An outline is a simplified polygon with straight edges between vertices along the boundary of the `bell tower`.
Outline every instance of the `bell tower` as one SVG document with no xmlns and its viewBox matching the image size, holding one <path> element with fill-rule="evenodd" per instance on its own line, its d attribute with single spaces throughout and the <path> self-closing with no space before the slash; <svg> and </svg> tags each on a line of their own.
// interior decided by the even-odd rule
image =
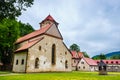
<svg viewBox="0 0 120 80">
<path fill-rule="evenodd" d="M 40 28 L 43 28 L 47 26 L 48 25 L 50 25 L 55 24 L 57 27 L 58 24 L 53 18 L 51 15 L 48 15 L 40 24 Z"/>
</svg>

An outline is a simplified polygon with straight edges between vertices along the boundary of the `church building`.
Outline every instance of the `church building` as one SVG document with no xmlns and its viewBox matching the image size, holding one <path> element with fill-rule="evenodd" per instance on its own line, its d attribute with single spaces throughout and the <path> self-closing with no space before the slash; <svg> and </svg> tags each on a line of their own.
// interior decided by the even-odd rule
<svg viewBox="0 0 120 80">
<path fill-rule="evenodd" d="M 13 72 L 23 72 L 27 73 L 32 72 L 42 72 L 63 71 L 70 71 L 72 70 L 71 63 L 71 54 L 67 47 L 66 46 L 63 41 L 63 38 L 60 32 L 59 31 L 58 27 L 58 23 L 55 21 L 51 15 L 48 15 L 40 24 L 40 29 L 33 32 L 24 36 L 19 38 L 15 43 L 16 47 L 16 49 L 14 53 L 13 68 Z"/>
</svg>

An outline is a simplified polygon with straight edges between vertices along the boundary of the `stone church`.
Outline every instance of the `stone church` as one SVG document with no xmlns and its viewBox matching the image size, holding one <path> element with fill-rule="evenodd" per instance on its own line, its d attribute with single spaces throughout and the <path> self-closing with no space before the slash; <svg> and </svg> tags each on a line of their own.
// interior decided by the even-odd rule
<svg viewBox="0 0 120 80">
<path fill-rule="evenodd" d="M 32 72 L 42 72 L 63 71 L 70 71 L 72 70 L 71 63 L 71 54 L 67 47 L 66 46 L 63 41 L 63 38 L 60 32 L 59 31 L 58 27 L 58 23 L 55 21 L 51 15 L 48 15 L 40 24 L 40 29 L 33 32 L 24 36 L 19 38 L 15 43 L 16 47 L 16 49 L 14 53 L 13 68 L 13 72 L 23 72 L 27 73 Z"/>
</svg>

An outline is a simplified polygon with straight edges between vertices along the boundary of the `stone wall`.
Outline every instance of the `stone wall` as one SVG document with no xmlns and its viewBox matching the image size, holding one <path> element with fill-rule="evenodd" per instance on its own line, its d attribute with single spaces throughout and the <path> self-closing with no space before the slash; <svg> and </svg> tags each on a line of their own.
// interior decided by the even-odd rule
<svg viewBox="0 0 120 80">
<path fill-rule="evenodd" d="M 25 72 L 26 61 L 27 53 L 28 52 L 17 52 L 19 53 L 15 53 L 14 56 L 13 69 L 12 71 L 15 72 Z M 18 63 L 17 61 L 18 59 Z M 22 61 L 23 59 L 23 63 Z"/>
<path fill-rule="evenodd" d="M 44 35 L 44 39 L 43 39 L 39 42 L 30 48 L 29 47 L 28 53 L 27 68 L 27 72 L 39 72 L 54 71 L 71 71 L 71 55 L 70 53 L 63 43 L 64 42 L 60 39 L 55 38 L 50 36 Z M 52 49 L 52 45 L 55 44 L 56 48 L 56 64 L 54 65 L 51 64 L 51 59 Z M 39 62 L 39 68 L 36 69 L 35 66 L 35 60 L 37 57 L 40 61 Z M 65 61 L 67 60 L 68 61 L 67 66 L 68 66 L 66 69 L 65 65 Z M 41 47 L 41 49 L 38 48 Z"/>
</svg>

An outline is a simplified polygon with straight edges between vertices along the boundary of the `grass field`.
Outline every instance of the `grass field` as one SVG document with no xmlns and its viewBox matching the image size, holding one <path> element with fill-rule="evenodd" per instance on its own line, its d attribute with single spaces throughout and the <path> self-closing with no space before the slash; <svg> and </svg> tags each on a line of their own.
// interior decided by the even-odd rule
<svg viewBox="0 0 120 80">
<path fill-rule="evenodd" d="M 63 72 L 59 73 L 29 73 L 25 74 L 21 73 L 20 74 L 16 73 L 18 74 L 14 73 L 0 72 L 0 80 L 120 80 L 120 73 L 116 72 L 117 73 L 113 72 L 108 73 L 108 75 L 98 75 L 98 73 L 96 72 L 75 72 L 61 73 Z"/>
</svg>

